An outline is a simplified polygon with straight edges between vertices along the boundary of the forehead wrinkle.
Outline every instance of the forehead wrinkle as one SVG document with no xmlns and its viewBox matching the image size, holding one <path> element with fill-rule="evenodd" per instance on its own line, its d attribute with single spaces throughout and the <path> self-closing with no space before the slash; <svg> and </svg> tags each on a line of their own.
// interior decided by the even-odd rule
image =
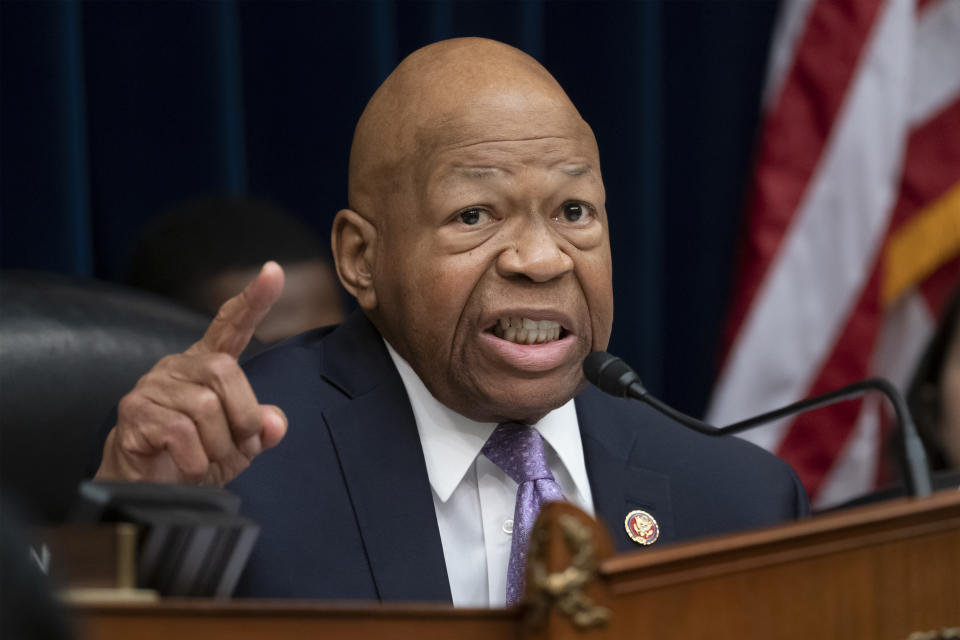
<svg viewBox="0 0 960 640">
<path fill-rule="evenodd" d="M 590 159 L 588 154 L 562 146 L 567 143 L 577 144 L 577 141 L 561 136 L 551 136 L 520 139 L 498 140 L 488 140 L 460 145 L 448 145 L 437 149 L 432 163 L 442 172 L 477 170 L 512 173 L 514 167 L 542 166 L 551 171 L 561 171 L 572 176 L 579 176 L 592 171 L 596 162 Z M 544 144 L 535 148 L 525 148 L 519 153 L 511 149 L 512 143 L 522 144 L 529 142 L 540 142 Z"/>
<path fill-rule="evenodd" d="M 562 136 L 530 136 L 528 137 L 495 138 L 473 141 L 474 142 L 451 143 L 445 145 L 450 150 L 468 149 L 482 145 L 495 144 L 505 144 L 544 141 L 542 142 L 557 141 L 567 141 L 571 138 Z"/>
<path fill-rule="evenodd" d="M 487 180 L 504 173 L 509 174 L 513 173 L 507 168 L 488 166 L 455 165 L 450 168 L 449 172 L 467 178 L 475 180 Z"/>
<path fill-rule="evenodd" d="M 572 165 L 564 164 L 563 166 L 559 166 L 559 170 L 570 177 L 580 177 L 592 173 L 593 167 L 588 164 L 580 164 Z M 559 165 L 555 165 L 550 168 L 553 169 L 557 169 Z"/>
<path fill-rule="evenodd" d="M 442 183 L 449 179 L 464 179 L 476 182 L 488 182 L 494 179 L 504 177 L 511 177 L 515 175 L 515 171 L 508 167 L 502 167 L 475 165 L 457 164 L 443 168 L 436 176 L 436 180 Z M 564 163 L 556 163 L 547 167 L 548 171 L 561 174 L 570 178 L 592 177 L 594 168 L 588 164 L 569 165 Z M 525 162 L 521 166 L 529 166 L 533 163 Z"/>
</svg>

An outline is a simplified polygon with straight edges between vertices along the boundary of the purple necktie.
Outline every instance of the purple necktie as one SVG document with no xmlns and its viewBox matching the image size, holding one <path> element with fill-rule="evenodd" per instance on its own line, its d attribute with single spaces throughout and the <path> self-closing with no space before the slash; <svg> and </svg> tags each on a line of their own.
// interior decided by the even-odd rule
<svg viewBox="0 0 960 640">
<path fill-rule="evenodd" d="M 524 583 L 527 548 L 531 530 L 543 503 L 565 499 L 547 464 L 541 436 L 534 428 L 516 423 L 501 423 L 495 430 L 482 449 L 482 453 L 518 484 L 510 555 L 507 574 L 506 603 L 508 607 L 520 602 L 524 593 Z"/>
</svg>

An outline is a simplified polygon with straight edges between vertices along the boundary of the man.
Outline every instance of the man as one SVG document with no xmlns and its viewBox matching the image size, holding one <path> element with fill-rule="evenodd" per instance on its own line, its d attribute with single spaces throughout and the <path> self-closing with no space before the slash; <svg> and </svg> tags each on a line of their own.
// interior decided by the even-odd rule
<svg viewBox="0 0 960 640">
<path fill-rule="evenodd" d="M 230 484 L 263 532 L 237 592 L 248 595 L 397 600 L 447 600 L 459 605 L 503 604 L 514 566 L 513 515 L 518 486 L 490 445 L 503 428 L 534 435 L 545 451 L 552 487 L 608 524 L 619 549 L 640 549 L 627 535 L 628 515 L 639 510 L 657 522 L 659 543 L 787 520 L 806 511 L 803 490 L 786 464 L 739 440 L 714 441 L 689 432 L 650 411 L 586 387 L 580 365 L 588 352 L 606 347 L 612 324 L 611 264 L 604 190 L 594 135 L 551 75 L 530 57 L 506 45 L 482 39 L 458 39 L 427 46 L 405 59 L 374 95 L 357 125 L 350 161 L 349 204 L 333 221 L 332 245 L 338 276 L 362 310 L 334 330 L 307 333 L 238 367 L 235 359 L 283 286 L 281 269 L 270 262 L 240 296 L 226 302 L 204 338 L 185 353 L 163 359 L 121 402 L 117 424 L 108 437 L 98 478 Z"/>
</svg>

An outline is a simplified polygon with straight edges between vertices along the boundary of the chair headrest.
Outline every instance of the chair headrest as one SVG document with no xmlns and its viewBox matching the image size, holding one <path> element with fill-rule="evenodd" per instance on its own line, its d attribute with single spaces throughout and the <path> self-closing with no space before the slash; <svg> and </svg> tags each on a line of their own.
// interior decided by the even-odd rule
<svg viewBox="0 0 960 640">
<path fill-rule="evenodd" d="M 59 520 L 68 506 L 77 483 L 84 475 L 86 458 L 92 454 L 90 446 L 114 405 L 158 359 L 169 353 L 181 351 L 201 337 L 210 319 L 169 300 L 133 289 L 99 281 L 41 272 L 0 271 L 0 423 L 3 445 L 0 449 L 0 474 L 6 494 L 21 500 L 23 508 L 44 520 Z"/>
</svg>

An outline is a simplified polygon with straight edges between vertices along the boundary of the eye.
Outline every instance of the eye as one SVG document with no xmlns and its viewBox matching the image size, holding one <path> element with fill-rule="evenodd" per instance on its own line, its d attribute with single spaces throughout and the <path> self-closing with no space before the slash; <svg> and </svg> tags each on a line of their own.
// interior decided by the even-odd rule
<svg viewBox="0 0 960 640">
<path fill-rule="evenodd" d="M 592 212 L 590 207 L 583 202 L 565 202 L 561 207 L 563 219 L 568 222 L 579 222 L 590 216 L 591 212 Z"/>
<path fill-rule="evenodd" d="M 478 207 L 472 207 L 457 213 L 457 219 L 464 224 L 470 226 L 474 226 L 480 223 L 484 218 L 484 216 L 488 215 L 486 211 Z"/>
</svg>

